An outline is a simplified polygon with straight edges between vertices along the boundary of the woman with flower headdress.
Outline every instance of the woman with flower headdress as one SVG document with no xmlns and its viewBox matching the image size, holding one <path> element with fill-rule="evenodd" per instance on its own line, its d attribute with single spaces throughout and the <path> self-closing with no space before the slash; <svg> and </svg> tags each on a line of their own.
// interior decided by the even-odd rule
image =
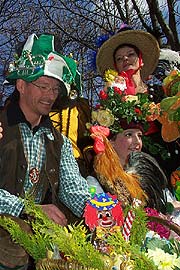
<svg viewBox="0 0 180 270">
<path fill-rule="evenodd" d="M 145 205 L 156 209 L 162 212 L 165 212 L 166 204 L 166 198 L 163 191 L 167 184 L 167 180 L 164 174 L 154 159 L 144 153 L 139 154 L 142 149 L 142 137 L 146 129 L 148 128 L 147 119 L 154 117 L 156 113 L 156 106 L 154 111 L 150 112 L 152 104 L 148 99 L 147 94 L 139 94 L 133 99 L 128 99 L 121 93 L 117 93 L 115 87 L 108 87 L 107 92 L 107 97 L 100 98 L 100 105 L 98 110 L 92 112 L 92 125 L 89 125 L 91 136 L 94 140 L 94 150 L 97 154 L 94 161 L 94 169 L 99 181 L 105 190 L 117 195 L 119 200 L 123 202 L 124 206 L 132 202 L 133 198 L 137 198 L 143 201 Z M 156 170 L 156 178 L 153 171 Z M 153 165 L 149 170 L 150 163 Z M 131 164 L 129 167 L 129 160 Z M 110 141 L 106 138 L 109 137 Z M 144 164 L 141 163 L 145 160 Z"/>
<path fill-rule="evenodd" d="M 121 91 L 117 90 L 116 83 L 106 88 L 105 95 L 100 95 L 100 103 L 96 110 L 92 112 L 92 122 L 89 126 L 91 136 L 94 140 L 94 151 L 97 154 L 94 161 L 94 169 L 97 177 L 100 183 L 105 190 L 113 194 L 116 194 L 124 206 L 132 202 L 133 198 L 137 198 L 143 201 L 144 205 L 155 209 L 164 213 L 166 212 L 167 201 L 165 192 L 168 182 L 166 176 L 154 158 L 147 154 L 142 152 L 142 138 L 148 129 L 149 127 L 149 121 L 155 120 L 159 115 L 159 106 L 149 100 L 147 93 L 139 93 L 134 96 L 127 96 Z"/>
</svg>

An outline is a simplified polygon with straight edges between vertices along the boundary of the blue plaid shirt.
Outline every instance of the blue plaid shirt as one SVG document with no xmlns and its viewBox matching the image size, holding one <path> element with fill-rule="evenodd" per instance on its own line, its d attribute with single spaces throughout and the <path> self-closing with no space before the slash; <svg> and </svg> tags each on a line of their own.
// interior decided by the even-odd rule
<svg viewBox="0 0 180 270">
<path fill-rule="evenodd" d="M 90 196 L 88 189 L 88 185 L 86 180 L 80 175 L 79 169 L 76 161 L 74 157 L 71 143 L 67 137 L 63 136 L 63 142 L 61 150 L 61 158 L 59 166 L 60 173 L 59 198 L 66 206 L 72 210 L 74 214 L 80 217 L 82 215 L 85 203 Z M 26 192 L 32 188 L 32 183 L 29 178 L 29 168 L 35 167 L 40 170 L 46 158 L 45 146 L 44 141 L 44 135 L 45 133 L 50 140 L 54 140 L 54 137 L 52 133 L 50 128 L 42 126 L 33 134 L 32 130 L 30 128 L 27 123 L 18 123 L 19 126 L 24 147 L 25 156 L 28 162 L 28 166 L 24 186 L 24 191 Z M 0 189 L 0 213 L 6 213 L 10 214 L 14 216 L 19 216 L 24 206 L 22 201 L 16 196 L 11 194 L 5 190 Z M 35 203 L 39 203 L 41 198 L 41 191 L 35 199 Z"/>
</svg>

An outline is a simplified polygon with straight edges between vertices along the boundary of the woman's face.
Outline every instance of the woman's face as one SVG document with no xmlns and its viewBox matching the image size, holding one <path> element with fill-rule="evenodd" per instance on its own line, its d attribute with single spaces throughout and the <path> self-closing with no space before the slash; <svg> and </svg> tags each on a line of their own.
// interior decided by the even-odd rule
<svg viewBox="0 0 180 270">
<path fill-rule="evenodd" d="M 118 72 L 126 71 L 130 69 L 137 70 L 139 67 L 139 59 L 137 54 L 134 48 L 128 46 L 124 46 L 124 47 L 119 48 L 116 52 L 114 56 L 116 67 Z"/>
<path fill-rule="evenodd" d="M 121 133 L 117 134 L 115 140 L 111 141 L 112 144 L 120 159 L 121 163 L 122 167 L 123 166 L 126 164 L 128 157 L 130 153 L 136 151 L 136 152 L 140 152 L 142 148 L 142 131 L 139 129 L 126 129 Z"/>
</svg>

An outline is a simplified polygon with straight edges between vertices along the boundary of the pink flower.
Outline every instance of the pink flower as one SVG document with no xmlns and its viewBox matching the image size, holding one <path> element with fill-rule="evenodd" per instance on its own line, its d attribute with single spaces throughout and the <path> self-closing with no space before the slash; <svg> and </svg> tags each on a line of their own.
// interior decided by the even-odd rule
<svg viewBox="0 0 180 270">
<path fill-rule="evenodd" d="M 107 127 L 95 125 L 96 126 L 91 126 L 90 131 L 91 133 L 98 134 L 102 134 L 107 137 L 109 136 L 110 132 L 109 128 Z"/>
<path fill-rule="evenodd" d="M 159 223 L 153 221 L 149 221 L 147 225 L 149 229 L 153 231 L 158 233 L 158 234 L 161 238 L 165 237 L 164 238 L 168 239 L 170 235 L 170 229 Z M 160 216 L 159 212 L 157 210 L 150 208 L 146 208 L 145 211 L 146 209 L 147 216 Z"/>
<path fill-rule="evenodd" d="M 101 90 L 99 94 L 100 99 L 106 100 L 108 98 L 108 94 L 103 90 Z"/>
</svg>

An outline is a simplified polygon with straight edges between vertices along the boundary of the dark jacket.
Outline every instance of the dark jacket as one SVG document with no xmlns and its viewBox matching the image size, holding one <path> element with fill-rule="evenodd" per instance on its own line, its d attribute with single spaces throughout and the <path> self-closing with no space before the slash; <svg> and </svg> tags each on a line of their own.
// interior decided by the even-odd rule
<svg viewBox="0 0 180 270">
<path fill-rule="evenodd" d="M 27 163 L 25 158 L 21 136 L 18 125 L 14 125 L 10 126 L 8 124 L 6 111 L 3 111 L 0 115 L 0 121 L 2 122 L 3 130 L 3 137 L 0 141 L 0 188 L 8 191 L 12 194 L 23 197 L 24 193 L 23 189 L 27 166 Z M 40 179 L 36 186 L 37 190 L 39 185 L 43 183 L 43 191 L 41 204 L 47 196 L 47 191 L 51 189 L 52 190 L 57 192 L 59 184 L 59 165 L 61 152 L 62 140 L 62 135 L 59 133 L 52 127 L 52 131 L 55 138 L 55 141 L 51 141 L 46 137 L 45 139 L 46 147 L 46 161 L 40 173 Z M 55 203 L 55 198 L 53 198 L 53 202 Z"/>
<path fill-rule="evenodd" d="M 0 141 L 0 188 L 6 190 L 12 194 L 17 196 L 24 197 L 24 183 L 26 174 L 27 164 L 25 156 L 20 132 L 18 124 L 12 124 L 13 114 L 8 115 L 9 110 L 0 112 L 0 122 L 2 123 L 3 131 L 3 137 Z M 69 223 L 76 221 L 77 219 L 74 215 L 58 198 L 58 191 L 60 183 L 60 176 L 59 167 L 61 155 L 61 149 L 63 141 L 62 135 L 54 128 L 49 120 L 50 127 L 54 136 L 54 141 L 49 140 L 47 136 L 45 138 L 46 160 L 41 170 L 39 182 L 33 185 L 32 192 L 35 197 L 39 190 L 39 186 L 43 185 L 42 196 L 40 204 L 45 204 L 52 203 L 59 207 L 59 208 L 66 216 Z M 28 261 L 28 256 L 24 250 L 18 245 L 12 242 L 8 233 L 1 228 L 0 229 L 0 263 L 9 267 L 13 267 L 19 265 L 25 265 Z M 18 115 L 18 114 L 13 107 L 14 114 Z M 21 225 L 21 221 L 19 218 L 19 222 Z"/>
</svg>

